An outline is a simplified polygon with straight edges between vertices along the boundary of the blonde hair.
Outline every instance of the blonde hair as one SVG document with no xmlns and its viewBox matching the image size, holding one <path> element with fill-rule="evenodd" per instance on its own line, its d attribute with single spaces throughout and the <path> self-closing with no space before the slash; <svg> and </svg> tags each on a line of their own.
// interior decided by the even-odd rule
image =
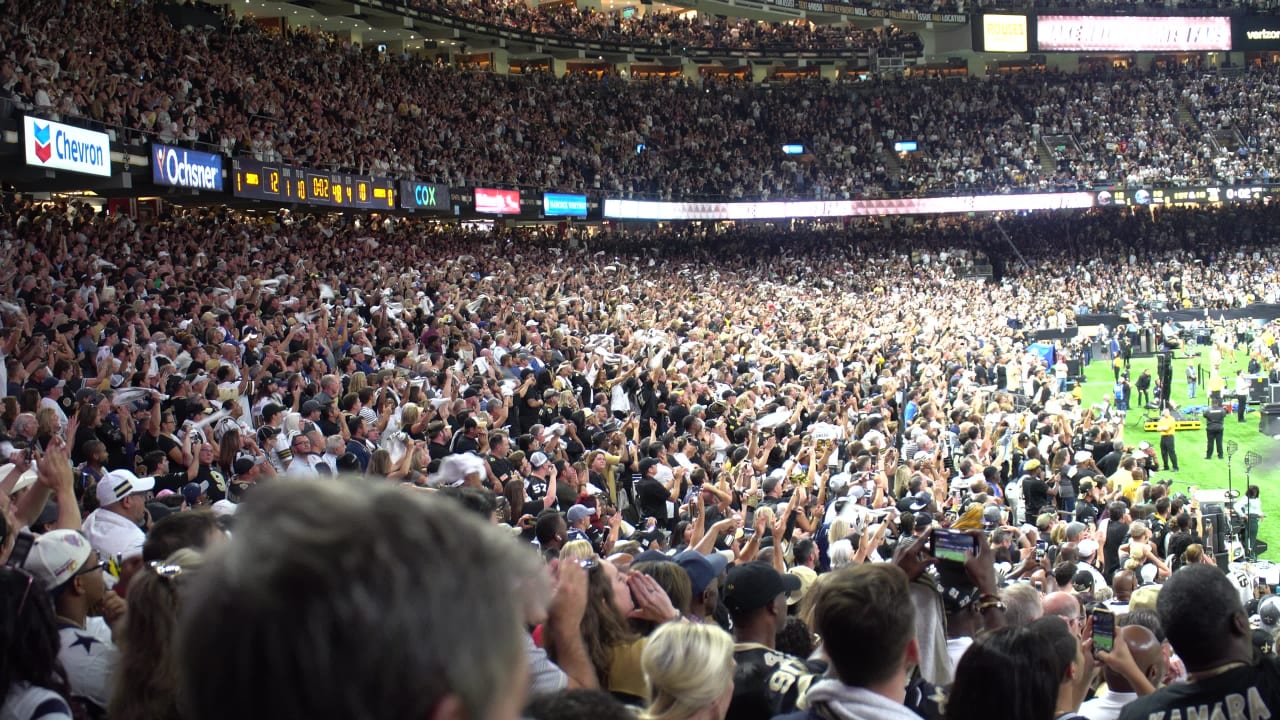
<svg viewBox="0 0 1280 720">
<path fill-rule="evenodd" d="M 1067 530 L 1066 524 L 1059 524 L 1051 529 L 1050 534 L 1050 542 L 1054 545 L 1061 545 L 1066 540 Z"/>
<path fill-rule="evenodd" d="M 827 536 L 828 544 L 831 545 L 852 535 L 849 522 L 842 518 L 837 518 L 831 522 Z"/>
<path fill-rule="evenodd" d="M 400 424 L 402 430 L 409 431 L 418 421 L 421 410 L 419 406 L 413 403 L 407 403 L 402 410 Z"/>
<path fill-rule="evenodd" d="M 1203 545 L 1197 543 L 1187 547 L 1183 554 L 1184 559 L 1184 563 L 1189 565 L 1199 563 L 1203 561 L 1204 553 Z"/>
<path fill-rule="evenodd" d="M 561 561 L 570 559 L 583 560 L 595 558 L 596 555 L 589 541 L 585 540 L 575 540 L 565 544 L 560 551 L 559 557 Z"/>
<path fill-rule="evenodd" d="M 766 505 L 762 505 L 757 508 L 755 515 L 756 518 L 764 518 L 767 524 L 772 525 L 776 519 L 774 510 L 770 507 Z"/>
<path fill-rule="evenodd" d="M 641 656 L 641 664 L 649 691 L 650 704 L 638 717 L 642 720 L 686 720 L 713 703 L 724 694 L 734 680 L 733 638 L 718 626 L 710 624 L 667 623 L 651 635 Z"/>
<path fill-rule="evenodd" d="M 361 371 L 353 372 L 350 378 L 347 392 L 357 394 L 367 386 L 367 377 L 365 373 Z"/>
</svg>

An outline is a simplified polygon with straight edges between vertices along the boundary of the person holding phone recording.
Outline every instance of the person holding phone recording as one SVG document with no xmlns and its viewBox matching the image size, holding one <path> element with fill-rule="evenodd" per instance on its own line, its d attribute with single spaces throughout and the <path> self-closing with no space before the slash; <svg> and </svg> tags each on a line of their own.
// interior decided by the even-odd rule
<svg viewBox="0 0 1280 720">
<path fill-rule="evenodd" d="M 1132 680 L 1135 671 L 1140 673 L 1147 683 L 1145 689 L 1148 693 L 1162 680 L 1165 664 L 1161 644 L 1151 630 L 1139 625 L 1111 626 L 1112 648 L 1099 647 L 1098 621 L 1102 614 L 1094 614 L 1093 619 L 1093 649 L 1104 662 L 1102 673 L 1107 689 L 1094 698 L 1081 704 L 1078 714 L 1088 720 L 1116 720 L 1124 707 L 1139 697 L 1138 687 L 1143 683 Z"/>
</svg>

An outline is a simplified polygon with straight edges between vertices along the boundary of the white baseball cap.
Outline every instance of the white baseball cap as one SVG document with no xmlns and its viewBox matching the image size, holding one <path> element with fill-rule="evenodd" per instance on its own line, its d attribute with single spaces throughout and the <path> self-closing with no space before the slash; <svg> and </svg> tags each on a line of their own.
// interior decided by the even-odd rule
<svg viewBox="0 0 1280 720">
<path fill-rule="evenodd" d="M 114 504 L 135 493 L 150 491 L 154 489 L 155 483 L 154 477 L 140 478 L 127 469 L 118 469 L 108 473 L 98 482 L 96 494 L 100 506 L 104 507 Z"/>
<path fill-rule="evenodd" d="M 51 591 L 70 581 L 90 557 L 93 551 L 88 540 L 77 530 L 57 529 L 36 537 L 24 566 L 46 591 Z"/>
</svg>

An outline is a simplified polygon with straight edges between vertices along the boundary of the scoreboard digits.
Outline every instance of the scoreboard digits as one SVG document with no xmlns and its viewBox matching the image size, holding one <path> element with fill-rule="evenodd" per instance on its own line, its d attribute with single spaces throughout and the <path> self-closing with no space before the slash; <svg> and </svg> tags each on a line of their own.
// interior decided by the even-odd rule
<svg viewBox="0 0 1280 720">
<path fill-rule="evenodd" d="M 342 209 L 395 209 L 394 181 L 386 178 L 359 177 L 285 165 L 260 163 L 254 159 L 233 159 L 233 194 L 237 197 L 288 203 L 306 203 L 312 205 Z"/>
</svg>

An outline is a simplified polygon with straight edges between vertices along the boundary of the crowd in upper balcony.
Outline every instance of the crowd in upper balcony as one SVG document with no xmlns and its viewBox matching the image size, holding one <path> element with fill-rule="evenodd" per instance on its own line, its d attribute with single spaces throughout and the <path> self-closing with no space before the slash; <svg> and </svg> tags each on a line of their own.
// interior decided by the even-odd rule
<svg viewBox="0 0 1280 720">
<path fill-rule="evenodd" d="M 564 3 L 541 9 L 521 0 L 408 0 L 406 5 L 424 11 L 430 11 L 505 28 L 573 39 L 658 47 L 670 51 L 709 48 L 729 50 L 767 50 L 778 51 L 846 49 L 851 50 L 879 50 L 892 53 L 917 52 L 922 48 L 918 36 L 894 26 L 886 28 L 860 28 L 856 26 L 824 26 L 803 21 L 769 22 L 738 18 L 730 18 L 679 11 L 650 11 L 624 17 L 620 12 L 605 12 Z"/>
<path fill-rule="evenodd" d="M 1280 71 L 1271 66 L 1218 74 L 1185 69 L 1030 73 L 950 80 L 909 79 L 856 81 L 848 71 L 837 81 L 808 80 L 763 84 L 731 79 L 629 81 L 615 74 L 512 77 L 444 65 L 437 60 L 364 49 L 328 36 L 296 30 L 278 35 L 230 17 L 218 28 L 175 28 L 153 5 L 71 0 L 65 5 L 15 0 L 16 11 L 0 22 L 0 90 L 19 111 L 115 129 L 118 141 L 187 143 L 270 161 L 463 185 L 492 184 L 653 198 L 855 198 L 897 193 L 997 192 L 1110 184 L 1253 182 L 1271 179 L 1279 146 L 1272 98 L 1280 97 Z M 918 150 L 896 157 L 894 142 L 916 141 Z M 803 145 L 801 156 L 782 154 L 783 144 Z"/>
</svg>

